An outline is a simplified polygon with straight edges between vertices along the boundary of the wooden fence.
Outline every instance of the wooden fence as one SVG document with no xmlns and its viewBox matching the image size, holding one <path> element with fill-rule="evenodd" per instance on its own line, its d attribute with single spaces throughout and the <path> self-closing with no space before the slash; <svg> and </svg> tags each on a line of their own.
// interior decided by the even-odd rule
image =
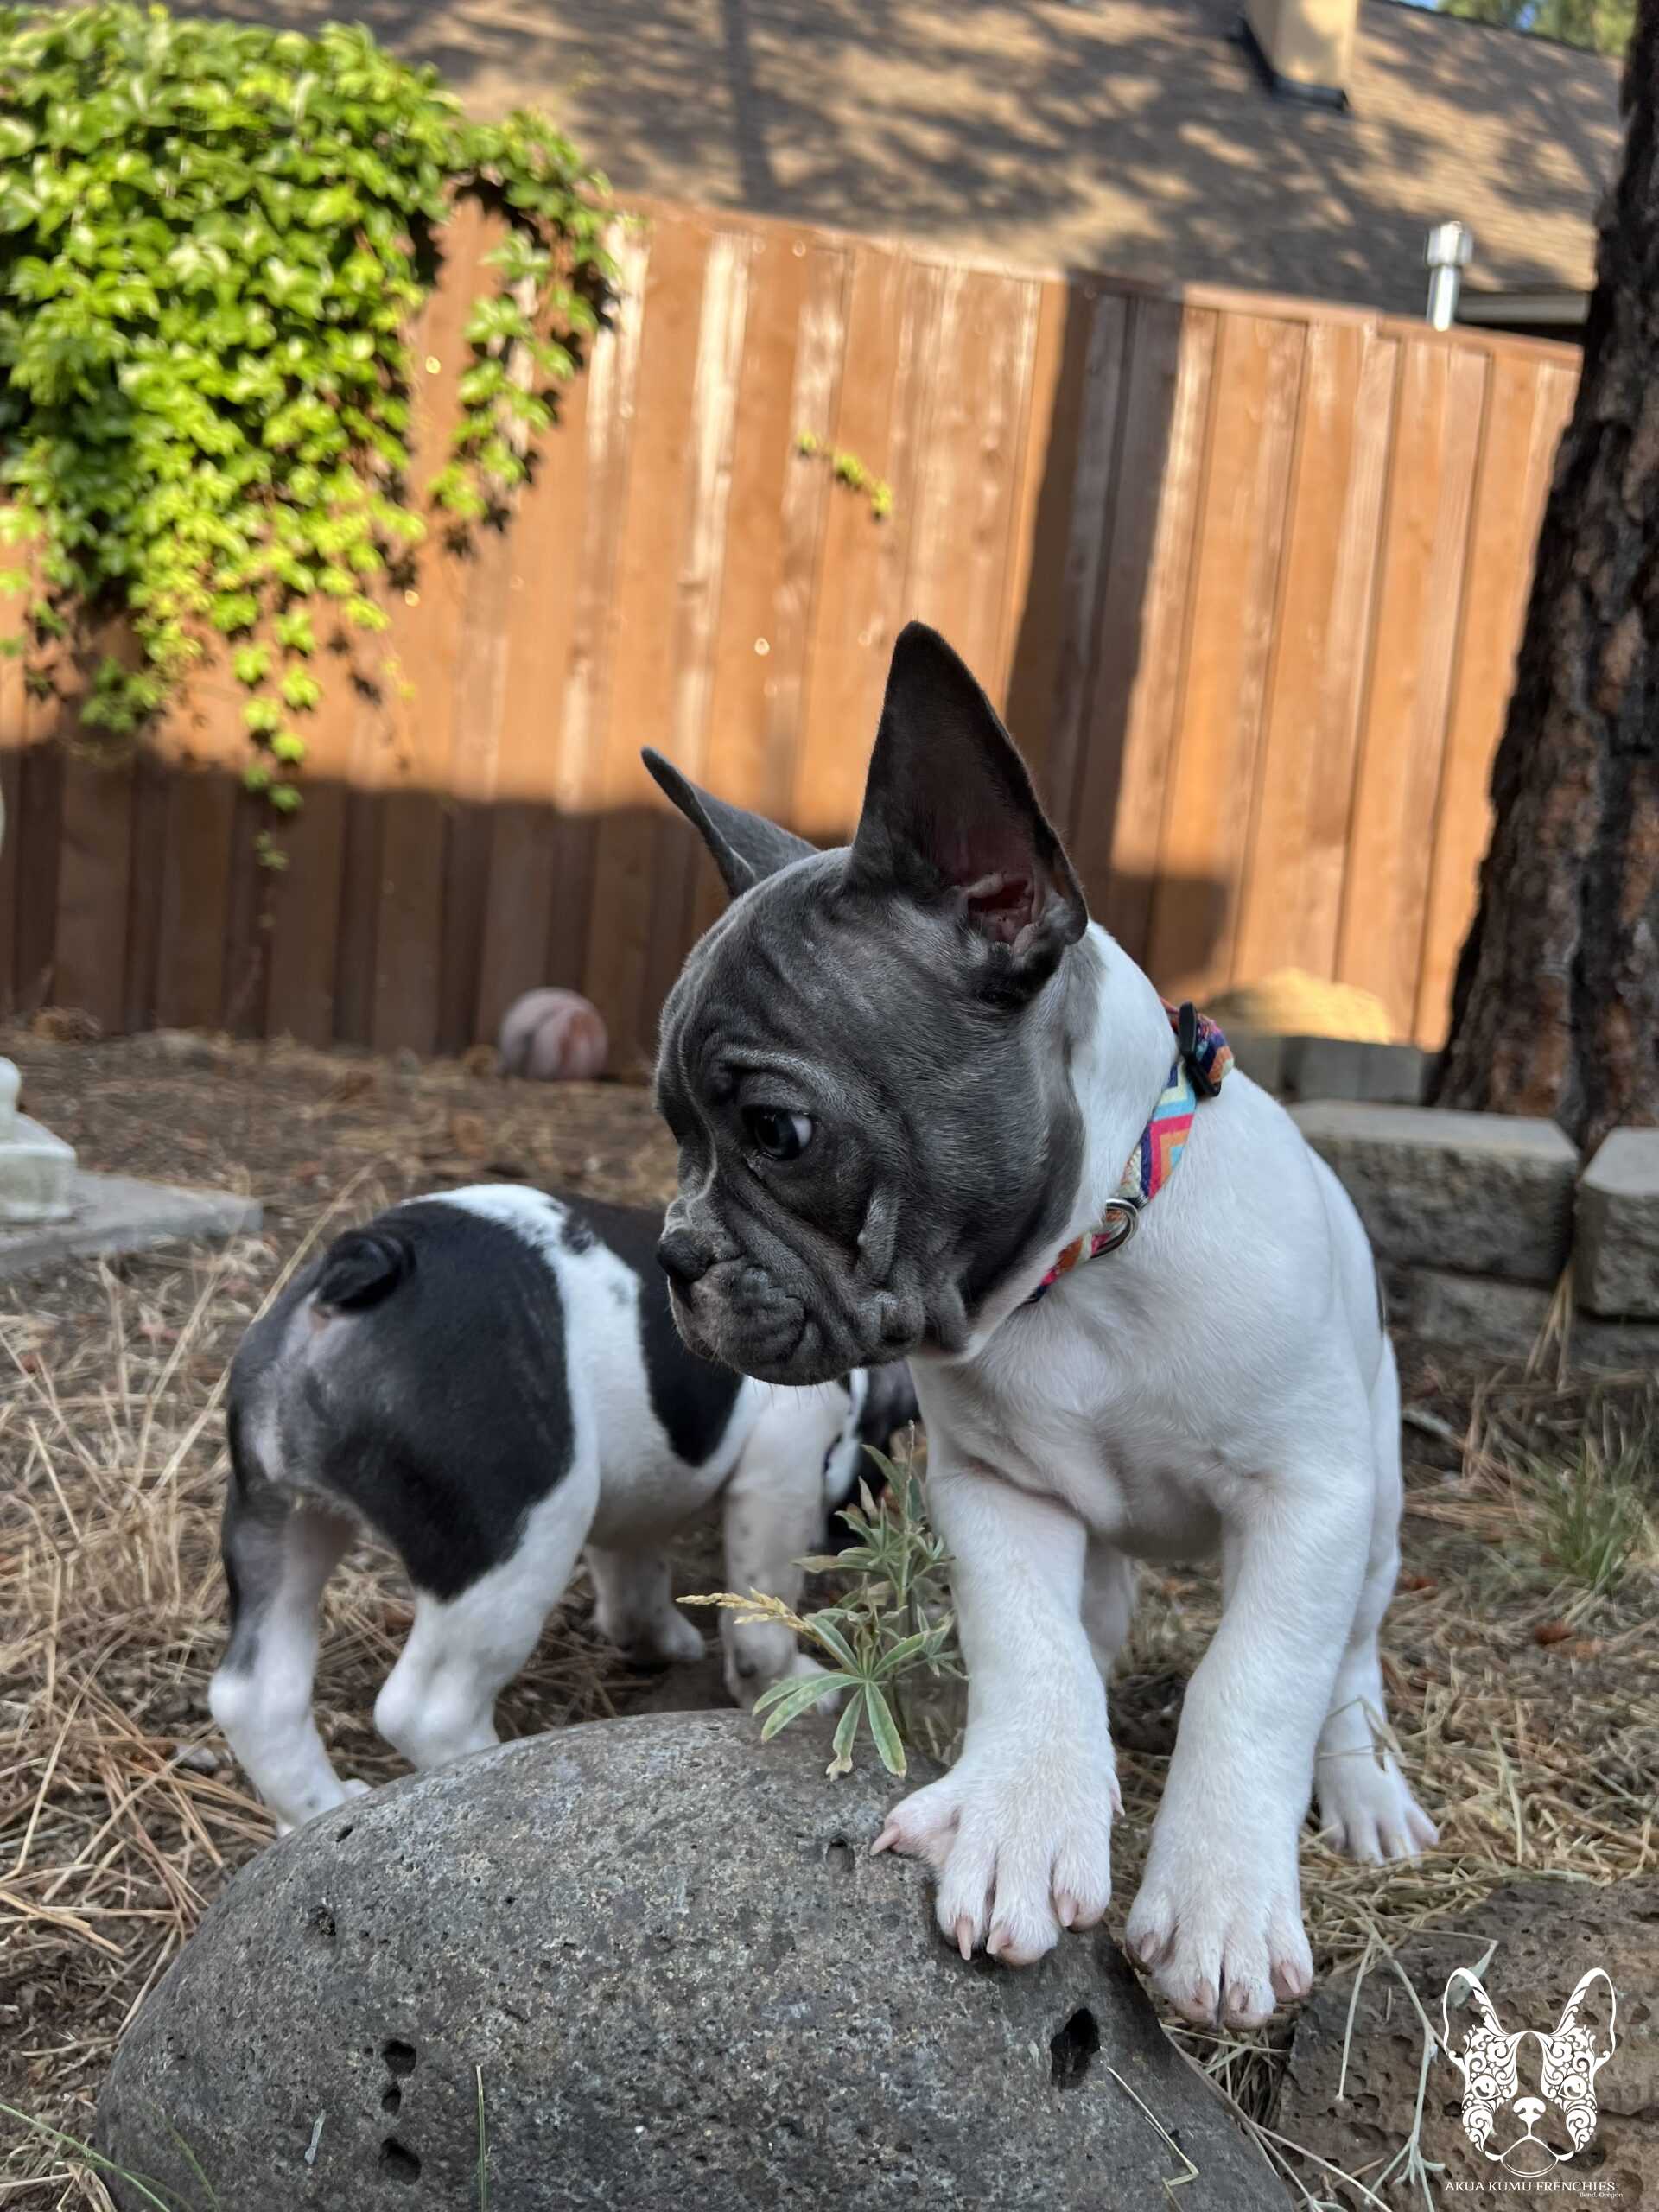
<svg viewBox="0 0 1659 2212">
<path fill-rule="evenodd" d="M 0 663 L 0 772 L 11 829 L 0 858 L 0 1004 L 84 1006 L 110 1028 L 195 1023 L 431 1052 L 486 1037 L 517 991 L 546 981 L 578 986 L 601 1007 L 622 1068 L 646 1053 L 659 1001 L 689 942 L 718 907 L 713 878 L 638 766 L 649 741 L 712 788 L 828 842 L 853 823 L 892 638 L 912 614 L 938 623 L 1005 704 L 1101 917 L 1167 990 L 1196 995 L 1291 963 L 1378 992 L 1402 1035 L 1438 1042 L 1487 827 L 1485 791 L 1550 465 L 1574 387 L 1574 353 L 1294 301 L 1018 273 L 774 224 L 660 207 L 620 245 L 626 291 L 512 525 L 462 553 L 434 550 L 390 609 L 404 683 L 365 701 L 335 673 L 315 726 L 288 872 L 261 880 L 233 687 L 210 672 L 134 764 L 94 764 Z M 427 368 L 422 463 L 437 453 L 452 416 L 462 317 L 483 239 L 462 226 L 416 350 Z M 803 431 L 855 455 L 893 488 L 887 518 L 797 444 Z"/>
</svg>

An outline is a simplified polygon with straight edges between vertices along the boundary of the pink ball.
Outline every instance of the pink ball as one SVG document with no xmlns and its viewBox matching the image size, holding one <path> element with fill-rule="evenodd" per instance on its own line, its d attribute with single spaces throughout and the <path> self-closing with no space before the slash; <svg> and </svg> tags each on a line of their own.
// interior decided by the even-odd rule
<svg viewBox="0 0 1659 2212">
<path fill-rule="evenodd" d="M 505 1072 L 542 1081 L 592 1079 L 603 1072 L 609 1051 L 606 1027 L 596 1008 L 582 995 L 559 988 L 543 988 L 524 994 L 507 1010 L 497 1042 Z"/>
</svg>

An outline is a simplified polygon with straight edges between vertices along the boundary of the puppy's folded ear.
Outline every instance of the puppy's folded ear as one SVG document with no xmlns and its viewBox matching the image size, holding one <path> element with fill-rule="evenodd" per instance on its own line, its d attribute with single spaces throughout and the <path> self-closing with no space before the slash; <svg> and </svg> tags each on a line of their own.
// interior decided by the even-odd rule
<svg viewBox="0 0 1659 2212">
<path fill-rule="evenodd" d="M 735 897 L 795 861 L 817 851 L 817 848 L 759 815 L 726 804 L 699 789 L 657 752 L 645 747 L 641 757 L 651 775 L 671 802 L 697 829 L 712 855 L 730 896 Z"/>
<path fill-rule="evenodd" d="M 993 952 L 986 977 L 999 991 L 1019 1000 L 1039 989 L 1088 925 L 1087 908 L 1077 877 L 1035 795 L 1026 766 L 990 702 L 963 661 L 934 630 L 912 621 L 896 640 L 862 810 L 847 871 L 849 887 L 874 889 L 897 888 L 924 903 L 948 902 Z"/>
</svg>

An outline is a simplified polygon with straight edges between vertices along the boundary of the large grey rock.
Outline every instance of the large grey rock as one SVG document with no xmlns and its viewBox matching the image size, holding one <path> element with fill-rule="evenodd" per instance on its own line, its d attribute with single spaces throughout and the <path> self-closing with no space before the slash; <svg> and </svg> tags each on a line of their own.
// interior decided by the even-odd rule
<svg viewBox="0 0 1659 2212">
<path fill-rule="evenodd" d="M 226 2212 L 331 2212 L 475 2205 L 477 2069 L 482 2069 L 495 2212 L 887 2211 L 896 2204 L 1109 2212 L 1162 2203 L 1161 2179 L 1184 2170 L 1113 2069 L 1196 2162 L 1202 2177 L 1179 2191 L 1184 2212 L 1248 2212 L 1287 2202 L 1267 2166 L 1165 2039 L 1130 1973 L 1107 1939 L 1072 1937 L 1034 1971 L 962 1962 L 937 1936 L 922 1870 L 866 1849 L 896 1788 L 878 1775 L 827 1780 L 822 1732 L 763 1745 L 741 1714 L 634 1718 L 527 1740 L 387 1789 L 321 1820 L 251 1865 L 219 1903 L 125 2037 L 99 2113 L 99 2146 L 124 2167 L 191 2196 L 194 2158 Z"/>
<path fill-rule="evenodd" d="M 1332 1167 L 1354 1200 L 1380 1258 L 1388 1262 L 1425 1265 L 1536 1283 L 1553 1283 L 1565 1265 L 1570 1244 L 1578 1154 L 1565 1134 L 1551 1121 L 1398 1105 L 1316 1102 L 1292 1109 L 1303 1134 Z"/>
<path fill-rule="evenodd" d="M 1659 1319 L 1659 1129 L 1617 1129 L 1602 1142 L 1580 1182 L 1574 1261 L 1575 1291 L 1581 1306 L 1599 1315 Z"/>
<path fill-rule="evenodd" d="M 1605 1888 L 1545 1878 L 1515 1883 L 1457 1912 L 1455 1930 L 1414 1935 L 1400 1945 L 1396 1959 L 1439 2037 L 1446 1983 L 1456 1966 L 1477 1967 L 1491 1944 L 1496 1947 L 1481 1979 L 1505 2033 L 1553 2031 L 1580 1976 L 1601 1966 L 1618 1991 L 1617 2049 L 1595 2077 L 1599 2120 L 1592 2142 L 1548 2176 L 1548 2189 L 1532 2192 L 1476 2152 L 1460 2126 L 1461 2077 L 1439 2050 L 1431 2059 L 1423 2107 L 1422 2157 L 1445 2167 L 1436 2203 L 1541 2202 L 1564 2208 L 1604 2202 L 1627 2208 L 1659 2206 L 1659 2025 L 1652 2003 L 1659 1952 L 1659 1878 L 1643 1875 Z M 1425 2039 L 1421 2023 L 1393 1968 L 1384 1961 L 1366 1975 L 1351 2022 L 1351 1979 L 1323 1984 L 1299 2015 L 1274 2125 L 1279 2134 L 1372 2183 L 1410 2134 L 1418 2099 Z M 1310 2166 L 1306 2176 L 1320 2194 L 1357 2210 L 1367 2200 Z M 1503 2115 L 1492 2145 L 1506 2149 L 1521 2130 Z M 1539 2124 L 1559 2149 L 1571 2147 L 1556 2118 Z M 1461 2050 L 1468 2013 L 1451 2011 L 1453 2047 Z M 1403 2184 L 1383 2192 L 1389 2204 L 1420 2202 Z M 1608 2017 L 1604 1988 L 1589 2016 L 1599 2024 Z M 1523 2067 L 1536 2068 L 1537 2045 L 1522 2053 Z"/>
<path fill-rule="evenodd" d="M 1389 1322 L 1400 1333 L 1484 1357 L 1521 1361 L 1531 1353 L 1549 1322 L 1553 1302 L 1551 1291 L 1540 1287 L 1433 1268 L 1390 1267 L 1384 1269 Z M 1585 1370 L 1659 1369 L 1659 1322 L 1599 1320 L 1577 1313 L 1571 1317 L 1566 1345 L 1568 1365 Z"/>
</svg>

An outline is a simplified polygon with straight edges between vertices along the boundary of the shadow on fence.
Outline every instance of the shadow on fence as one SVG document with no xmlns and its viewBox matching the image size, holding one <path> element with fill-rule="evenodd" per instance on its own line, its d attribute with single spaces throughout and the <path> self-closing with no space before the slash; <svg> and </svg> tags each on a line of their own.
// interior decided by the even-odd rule
<svg viewBox="0 0 1659 2212">
<path fill-rule="evenodd" d="M 286 835 L 289 867 L 276 874 L 257 866 L 252 841 L 264 817 L 232 776 L 166 767 L 149 757 L 121 770 L 92 766 L 44 743 L 3 757 L 14 935 L 0 946 L 0 1017 L 52 1004 L 84 1009 L 110 1034 L 174 1025 L 427 1053 L 454 1052 L 493 1035 L 504 1009 L 519 992 L 548 982 L 589 991 L 611 949 L 594 942 L 592 880 L 607 844 L 647 855 L 649 881 L 631 914 L 648 980 L 650 1019 L 638 1032 L 613 1027 L 613 1071 L 643 1073 L 657 1011 L 692 938 L 693 905 L 722 897 L 695 836 L 679 817 L 653 807 L 565 816 L 549 803 L 470 804 L 432 791 L 364 791 L 332 781 L 308 783 L 305 811 Z M 1214 925 L 1217 887 L 1200 881 L 1184 887 L 1197 930 Z"/>
</svg>

